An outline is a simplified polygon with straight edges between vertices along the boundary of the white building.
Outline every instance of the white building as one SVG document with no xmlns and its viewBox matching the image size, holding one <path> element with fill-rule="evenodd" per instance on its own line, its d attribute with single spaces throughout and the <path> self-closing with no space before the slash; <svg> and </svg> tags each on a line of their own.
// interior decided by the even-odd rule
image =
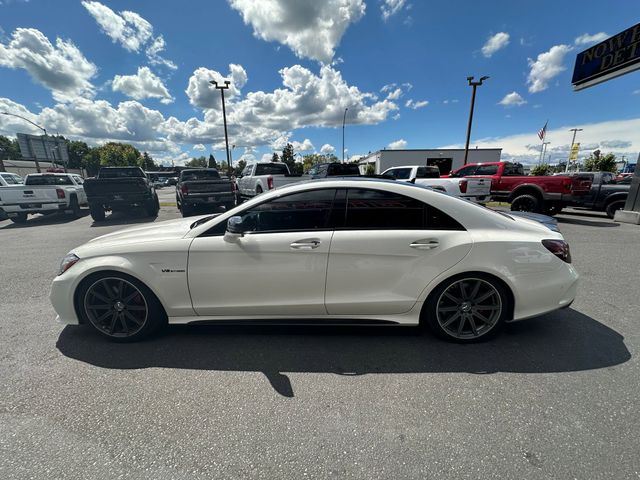
<svg viewBox="0 0 640 480">
<path fill-rule="evenodd" d="M 402 150 L 382 150 L 371 153 L 359 160 L 360 170 L 364 174 L 368 164 L 375 164 L 375 173 L 379 174 L 392 167 L 404 165 L 434 165 L 439 167 L 442 174 L 446 174 L 463 166 L 464 160 L 464 149 L 404 149 Z M 467 163 L 498 162 L 501 158 L 501 149 L 476 148 L 469 150 Z"/>
</svg>

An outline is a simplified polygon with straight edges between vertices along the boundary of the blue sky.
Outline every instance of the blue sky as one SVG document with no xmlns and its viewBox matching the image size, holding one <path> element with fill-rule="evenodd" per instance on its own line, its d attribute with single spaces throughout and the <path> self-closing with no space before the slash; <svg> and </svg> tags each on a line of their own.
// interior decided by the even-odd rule
<svg viewBox="0 0 640 480">
<path fill-rule="evenodd" d="M 491 77 L 478 91 L 471 146 L 502 146 L 505 157 L 534 163 L 540 143 L 535 133 L 548 120 L 551 161 L 565 158 L 571 138 L 568 129 L 576 126 L 584 128 L 579 137 L 584 155 L 596 148 L 635 158 L 640 147 L 640 72 L 577 93 L 569 85 L 576 54 L 605 36 L 624 30 L 639 21 L 629 17 L 629 1 L 610 1 L 604 14 L 600 2 L 432 2 L 412 0 L 259 0 L 164 2 L 150 1 L 0 0 L 0 109 L 24 115 L 52 131 L 95 144 L 111 140 L 128 141 L 162 161 L 182 163 L 186 158 L 214 152 L 216 158 L 224 158 L 219 94 L 206 85 L 209 78 L 231 78 L 234 91 L 230 91 L 227 102 L 234 159 L 259 160 L 290 140 L 300 153 L 333 152 L 340 156 L 342 112 L 348 107 L 346 137 L 347 158 L 382 148 L 428 148 L 460 145 L 464 142 L 471 89 L 466 84 L 467 75 Z M 16 119 L 0 115 L 0 134 L 11 135 L 30 128 Z"/>
</svg>

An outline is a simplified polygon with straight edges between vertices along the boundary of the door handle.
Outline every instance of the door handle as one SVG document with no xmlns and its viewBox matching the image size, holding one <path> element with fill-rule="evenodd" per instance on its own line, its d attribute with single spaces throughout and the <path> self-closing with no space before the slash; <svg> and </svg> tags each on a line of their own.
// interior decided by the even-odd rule
<svg viewBox="0 0 640 480">
<path fill-rule="evenodd" d="M 438 247 L 440 243 L 436 240 L 429 240 L 427 241 L 418 241 L 414 242 L 409 245 L 411 248 L 420 249 L 434 249 Z"/>
<path fill-rule="evenodd" d="M 300 241 L 291 243 L 290 246 L 292 249 L 301 250 L 309 250 L 317 248 L 320 244 L 321 242 L 317 240 L 312 240 L 310 241 Z"/>
</svg>

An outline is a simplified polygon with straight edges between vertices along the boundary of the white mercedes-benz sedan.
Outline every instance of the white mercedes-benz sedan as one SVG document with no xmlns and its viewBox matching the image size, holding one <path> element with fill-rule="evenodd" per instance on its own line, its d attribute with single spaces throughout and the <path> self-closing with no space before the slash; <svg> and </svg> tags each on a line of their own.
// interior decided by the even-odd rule
<svg viewBox="0 0 640 480">
<path fill-rule="evenodd" d="M 569 248 L 561 234 L 538 222 L 499 213 L 428 188 L 390 181 L 354 178 L 301 183 L 263 194 L 223 214 L 148 224 L 101 236 L 73 250 L 64 259 L 52 286 L 51 300 L 60 321 L 66 324 L 85 324 L 104 336 L 117 341 L 134 341 L 149 335 L 164 325 L 219 322 L 260 323 L 426 325 L 442 338 L 466 343 L 495 335 L 506 322 L 524 319 L 569 306 L 576 295 L 578 275 L 572 266 Z"/>
</svg>

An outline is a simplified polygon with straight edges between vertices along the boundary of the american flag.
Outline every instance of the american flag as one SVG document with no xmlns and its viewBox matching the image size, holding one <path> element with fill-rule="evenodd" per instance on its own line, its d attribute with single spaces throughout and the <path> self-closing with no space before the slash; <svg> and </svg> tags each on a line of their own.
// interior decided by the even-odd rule
<svg viewBox="0 0 640 480">
<path fill-rule="evenodd" d="M 538 131 L 538 136 L 542 142 L 544 140 L 546 133 L 546 132 L 548 121 L 547 121 L 543 127 Z"/>
</svg>

